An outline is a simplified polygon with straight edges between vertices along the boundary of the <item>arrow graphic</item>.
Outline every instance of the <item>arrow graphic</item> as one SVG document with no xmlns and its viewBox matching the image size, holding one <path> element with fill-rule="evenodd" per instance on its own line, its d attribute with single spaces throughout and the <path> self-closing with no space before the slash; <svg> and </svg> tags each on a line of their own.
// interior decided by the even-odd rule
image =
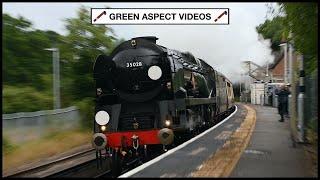
<svg viewBox="0 0 320 180">
<path fill-rule="evenodd" d="M 219 19 L 224 15 L 227 15 L 227 11 L 224 11 L 219 17 L 214 20 L 215 22 Z"/>
<path fill-rule="evenodd" d="M 104 11 L 98 16 L 96 16 L 98 17 L 94 19 L 94 22 L 98 19 L 103 15 L 106 15 L 106 11 Z"/>
</svg>

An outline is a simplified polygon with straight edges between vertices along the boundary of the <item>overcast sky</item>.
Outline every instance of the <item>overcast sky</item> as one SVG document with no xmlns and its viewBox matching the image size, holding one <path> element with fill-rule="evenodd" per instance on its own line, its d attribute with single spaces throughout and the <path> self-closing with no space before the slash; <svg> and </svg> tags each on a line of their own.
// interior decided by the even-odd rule
<svg viewBox="0 0 320 180">
<path fill-rule="evenodd" d="M 191 8 L 230 8 L 230 25 L 115 25 L 111 26 L 119 38 L 129 39 L 139 36 L 157 36 L 159 39 L 157 43 L 166 47 L 182 51 L 189 51 L 195 56 L 205 60 L 216 69 L 224 74 L 233 82 L 238 81 L 242 70 L 240 62 L 249 60 L 261 65 L 268 61 L 272 63 L 273 59 L 269 45 L 270 41 L 264 40 L 260 40 L 255 30 L 256 26 L 264 22 L 266 18 L 267 10 L 266 3 L 3 3 L 3 13 L 7 13 L 15 17 L 20 15 L 26 18 L 32 22 L 35 28 L 43 30 L 52 30 L 64 35 L 66 34 L 64 19 L 69 18 L 76 17 L 76 12 L 82 4 L 92 8 L 104 7 L 108 6 L 112 8 L 118 7 L 127 8 L 138 8 L 142 7 L 159 8 Z"/>
</svg>

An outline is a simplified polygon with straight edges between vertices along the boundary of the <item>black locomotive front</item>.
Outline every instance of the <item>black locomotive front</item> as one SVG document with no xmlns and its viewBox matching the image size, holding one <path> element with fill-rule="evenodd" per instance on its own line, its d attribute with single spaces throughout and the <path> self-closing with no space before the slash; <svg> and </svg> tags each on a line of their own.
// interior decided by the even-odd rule
<svg viewBox="0 0 320 180">
<path fill-rule="evenodd" d="M 166 49 L 156 44 L 157 37 L 143 37 L 132 39 L 121 44 L 108 56 L 101 55 L 97 59 L 94 66 L 94 77 L 96 81 L 96 102 L 95 131 L 96 135 L 94 138 L 100 137 L 109 141 L 101 144 L 101 148 L 106 145 L 113 148 L 125 145 L 130 146 L 132 141 L 124 142 L 121 138 L 129 139 L 134 135 L 139 136 L 142 141 L 140 144 L 159 144 L 160 140 L 157 137 L 159 130 L 163 128 L 165 119 L 161 113 L 160 103 L 165 100 L 172 100 L 173 94 L 171 87 L 171 67 L 170 62 L 167 57 Z M 130 133 L 114 134 L 117 132 L 126 132 L 129 131 L 134 132 L 134 134 Z M 101 121 L 98 119 L 106 119 Z M 96 148 L 100 148 L 95 144 Z"/>
<path fill-rule="evenodd" d="M 122 102 L 145 102 L 154 99 L 165 98 L 158 95 L 161 94 L 166 93 L 167 87 L 171 82 L 170 64 L 163 49 L 155 44 L 156 39 L 151 38 L 136 38 L 126 42 L 117 47 L 111 54 L 112 61 L 115 63 L 115 71 L 112 77 L 114 85 L 121 101 Z"/>
</svg>

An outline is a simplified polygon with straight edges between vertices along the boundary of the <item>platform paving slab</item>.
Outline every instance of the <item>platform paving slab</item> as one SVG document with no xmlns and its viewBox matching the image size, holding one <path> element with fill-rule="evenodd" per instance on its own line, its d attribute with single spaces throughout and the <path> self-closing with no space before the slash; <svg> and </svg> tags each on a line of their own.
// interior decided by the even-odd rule
<svg viewBox="0 0 320 180">
<path fill-rule="evenodd" d="M 256 110 L 257 117 L 256 122 L 256 126 L 253 132 L 252 136 L 248 145 L 230 176 L 231 177 L 312 177 L 308 168 L 310 167 L 306 158 L 302 146 L 296 145 L 295 147 L 291 137 L 289 120 L 287 119 L 283 122 L 279 122 L 280 116 L 276 108 L 266 106 L 254 105 L 249 105 Z"/>
</svg>

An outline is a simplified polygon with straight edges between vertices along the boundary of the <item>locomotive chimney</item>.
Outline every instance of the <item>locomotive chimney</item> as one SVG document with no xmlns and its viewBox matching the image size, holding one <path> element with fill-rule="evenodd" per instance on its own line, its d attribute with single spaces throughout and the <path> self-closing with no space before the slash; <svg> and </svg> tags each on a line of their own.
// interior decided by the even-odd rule
<svg viewBox="0 0 320 180">
<path fill-rule="evenodd" d="M 156 41 L 159 39 L 157 37 L 153 36 L 145 36 L 141 37 L 137 37 L 131 39 L 133 40 L 134 39 L 144 39 L 152 42 L 156 44 Z"/>
</svg>

